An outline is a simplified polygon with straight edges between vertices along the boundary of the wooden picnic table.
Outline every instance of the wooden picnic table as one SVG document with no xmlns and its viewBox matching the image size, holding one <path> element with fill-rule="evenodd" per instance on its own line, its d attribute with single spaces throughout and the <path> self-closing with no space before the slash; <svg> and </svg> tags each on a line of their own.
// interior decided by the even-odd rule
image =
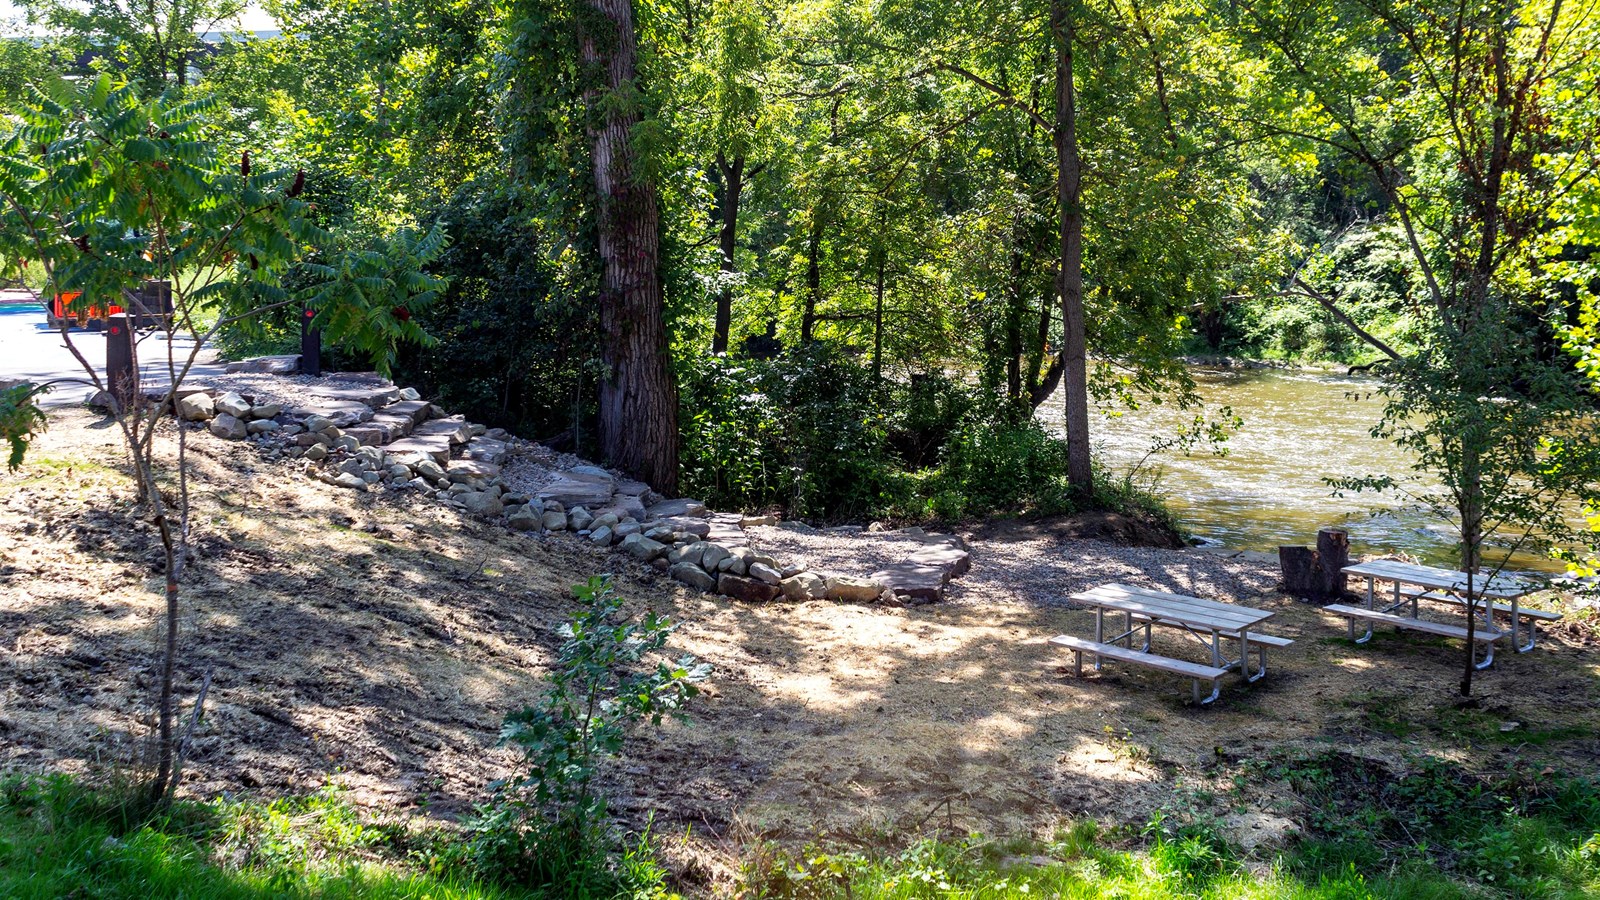
<svg viewBox="0 0 1600 900">
<path fill-rule="evenodd" d="M 1348 617 L 1351 640 L 1363 644 L 1372 638 L 1372 622 L 1384 622 L 1401 627 L 1465 639 L 1468 629 L 1420 619 L 1418 600 L 1447 602 L 1463 606 L 1469 619 L 1473 613 L 1472 604 L 1466 600 L 1469 576 L 1463 572 L 1390 560 L 1375 560 L 1343 567 L 1342 572 L 1366 579 L 1365 609 L 1335 604 L 1324 608 Z M 1475 667 L 1483 670 L 1493 664 L 1495 642 L 1509 634 L 1515 652 L 1522 653 L 1533 649 L 1536 633 L 1533 619 L 1560 619 L 1559 614 L 1521 608 L 1519 599 L 1542 586 L 1525 578 L 1501 574 L 1491 578 L 1478 575 L 1471 576 L 1472 591 L 1483 606 L 1482 629 L 1474 628 L 1473 639 L 1486 645 L 1486 657 Z M 1376 581 L 1392 583 L 1392 602 L 1381 608 L 1376 605 Z M 1511 625 L 1509 633 L 1494 628 L 1493 614 L 1497 611 L 1508 613 Z M 1364 618 L 1368 623 L 1366 633 L 1358 639 L 1355 634 L 1355 618 Z M 1522 644 L 1520 636 L 1522 618 L 1528 618 L 1528 641 Z M 1409 615 L 1395 613 L 1409 606 Z"/>
<path fill-rule="evenodd" d="M 1252 631 L 1273 616 L 1274 612 L 1121 584 L 1109 584 L 1071 595 L 1071 599 L 1094 607 L 1096 615 L 1094 640 L 1089 641 L 1062 634 L 1050 642 L 1074 650 L 1081 668 L 1081 654 L 1087 652 L 1094 656 L 1094 670 L 1100 670 L 1101 655 L 1184 674 L 1195 679 L 1195 700 L 1202 705 L 1212 702 L 1221 693 L 1216 678 L 1235 669 L 1250 682 L 1266 675 L 1266 646 L 1286 646 L 1293 641 Z M 1208 649 L 1210 664 L 1198 664 L 1151 653 L 1151 625 L 1173 626 L 1184 631 Z M 1106 637 L 1105 618 L 1107 611 L 1124 615 L 1124 631 L 1111 637 Z M 1239 640 L 1240 646 L 1238 658 L 1225 657 L 1221 645 L 1222 639 Z M 1253 645 L 1258 655 L 1258 667 L 1253 675 L 1248 669 L 1248 657 Z M 1210 695 L 1201 699 L 1199 681 L 1210 680 L 1212 688 Z M 1143 629 L 1143 646 L 1134 651 L 1133 637 Z"/>
</svg>

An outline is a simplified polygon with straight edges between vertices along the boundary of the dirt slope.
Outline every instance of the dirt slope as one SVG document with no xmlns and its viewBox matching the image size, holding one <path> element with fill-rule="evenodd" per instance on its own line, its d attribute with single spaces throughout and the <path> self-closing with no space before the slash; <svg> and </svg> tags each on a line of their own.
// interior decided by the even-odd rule
<svg viewBox="0 0 1600 900">
<path fill-rule="evenodd" d="M 689 591 L 631 563 L 564 538 L 529 537 L 465 519 L 432 504 L 331 490 L 255 457 L 250 447 L 196 438 L 197 555 L 187 589 L 182 687 L 187 698 L 210 668 L 215 684 L 184 788 L 191 793 L 309 791 L 331 779 L 350 788 L 357 801 L 406 815 L 453 816 L 481 798 L 508 761 L 493 745 L 504 713 L 536 695 L 575 581 L 614 570 L 624 595 L 684 623 L 675 643 L 718 668 L 691 727 L 670 727 L 613 772 L 620 810 L 638 820 L 655 810 L 658 832 L 803 840 L 940 827 L 1000 833 L 1042 831 L 1073 817 L 1142 823 L 1155 809 L 1193 802 L 1199 787 L 1224 788 L 1239 762 L 1295 747 L 1336 748 L 1393 766 L 1428 748 L 1484 769 L 1521 757 L 1576 771 L 1600 763 L 1600 654 L 1576 637 L 1550 637 L 1536 653 L 1510 657 L 1482 678 L 1483 710 L 1454 710 L 1455 644 L 1389 635 L 1364 648 L 1342 642 L 1342 621 L 1275 594 L 1235 598 L 1277 611 L 1271 631 L 1297 640 L 1258 686 L 1228 682 L 1216 708 L 1189 709 L 1187 684 L 1159 673 L 1109 666 L 1101 676 L 1076 680 L 1044 640 L 1065 631 L 1088 634 L 1090 615 L 1013 586 L 1006 573 L 1047 563 L 1076 583 L 1144 577 L 1152 583 L 1222 592 L 1227 584 L 1193 580 L 1195 553 L 1145 549 L 1134 564 L 1101 544 L 1042 537 L 975 545 L 975 567 L 944 604 L 907 609 L 813 603 L 747 606 Z M 73 770 L 122 759 L 144 731 L 160 583 L 150 533 L 126 517 L 127 480 L 115 471 L 115 433 L 81 412 L 58 417 L 21 472 L 0 477 L 0 767 L 10 771 Z M 1268 785 L 1251 785 L 1215 802 L 1248 843 L 1276 833 L 1293 818 Z M 1235 573 L 1245 585 L 1271 582 L 1264 571 Z"/>
</svg>

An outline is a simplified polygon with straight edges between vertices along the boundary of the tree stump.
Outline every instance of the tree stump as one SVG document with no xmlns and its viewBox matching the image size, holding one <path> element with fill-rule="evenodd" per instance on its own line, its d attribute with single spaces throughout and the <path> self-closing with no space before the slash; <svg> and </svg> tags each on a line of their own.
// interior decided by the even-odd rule
<svg viewBox="0 0 1600 900">
<path fill-rule="evenodd" d="M 1320 590 L 1321 581 L 1317 566 L 1317 552 L 1302 546 L 1280 546 L 1278 550 L 1283 578 L 1283 587 L 1286 592 L 1300 598 L 1310 598 Z"/>
<path fill-rule="evenodd" d="M 1349 562 L 1349 534 L 1343 529 L 1325 528 L 1318 531 L 1316 550 L 1300 546 L 1279 546 L 1279 556 L 1285 592 L 1301 598 L 1320 602 L 1339 599 L 1347 594 L 1347 576 L 1341 571 Z"/>
<path fill-rule="evenodd" d="M 1317 560 L 1321 583 L 1321 596 L 1330 599 L 1340 598 L 1348 594 L 1348 578 L 1342 571 L 1349 563 L 1349 538 L 1346 530 L 1333 528 L 1319 529 L 1317 540 Z"/>
</svg>

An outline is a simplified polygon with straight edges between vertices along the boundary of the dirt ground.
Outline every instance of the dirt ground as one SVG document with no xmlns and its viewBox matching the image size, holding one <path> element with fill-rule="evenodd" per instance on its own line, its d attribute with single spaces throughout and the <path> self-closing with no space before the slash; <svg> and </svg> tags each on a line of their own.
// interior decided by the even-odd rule
<svg viewBox="0 0 1600 900">
<path fill-rule="evenodd" d="M 186 584 L 181 691 L 189 699 L 209 669 L 214 682 L 183 785 L 189 794 L 306 792 L 333 780 L 360 803 L 401 815 L 452 817 L 482 798 L 509 758 L 493 746 L 504 713 L 535 698 L 571 600 L 567 588 L 592 574 L 615 571 L 622 594 L 683 624 L 673 643 L 717 668 L 689 726 L 670 725 L 656 740 L 640 740 L 615 771 L 618 808 L 638 822 L 654 813 L 656 830 L 726 846 L 755 836 L 802 843 L 943 828 L 997 835 L 1045 832 L 1070 819 L 1142 824 L 1157 810 L 1212 803 L 1247 847 L 1277 838 L 1295 819 L 1280 787 L 1258 781 L 1233 786 L 1227 800 L 1206 800 L 1250 760 L 1297 750 L 1337 749 L 1394 768 L 1426 750 L 1487 771 L 1518 759 L 1567 771 L 1593 771 L 1600 762 L 1600 648 L 1580 629 L 1545 635 L 1535 653 L 1508 656 L 1479 679 L 1480 708 L 1461 710 L 1453 702 L 1460 651 L 1456 643 L 1387 633 L 1362 648 L 1344 642 L 1343 620 L 1269 591 L 1274 573 L 1261 562 L 1230 561 L 1229 582 L 1189 578 L 1203 553 L 1145 548 L 1130 557 L 1108 544 L 1029 532 L 973 541 L 974 570 L 942 604 L 906 609 L 821 602 L 751 606 L 687 590 L 649 570 L 571 539 L 517 535 L 419 500 L 336 491 L 256 456 L 251 446 L 194 438 L 197 556 Z M 83 411 L 57 414 L 19 472 L 0 476 L 0 770 L 19 772 L 116 768 L 146 732 L 161 583 L 150 530 L 130 519 L 115 430 Z M 1080 680 L 1045 640 L 1057 633 L 1091 634 L 1091 614 L 1013 584 L 1006 571 L 1049 563 L 1074 583 L 1127 579 L 1208 593 L 1276 611 L 1269 630 L 1297 642 L 1273 655 L 1271 675 L 1253 686 L 1230 678 L 1213 708 L 1190 708 L 1187 683 L 1161 673 L 1115 666 Z"/>
</svg>

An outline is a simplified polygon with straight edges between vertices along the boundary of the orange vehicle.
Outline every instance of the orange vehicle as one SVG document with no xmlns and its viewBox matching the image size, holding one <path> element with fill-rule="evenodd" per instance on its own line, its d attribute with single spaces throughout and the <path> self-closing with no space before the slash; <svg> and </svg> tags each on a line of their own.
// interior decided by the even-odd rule
<svg viewBox="0 0 1600 900">
<path fill-rule="evenodd" d="M 57 293 L 53 299 L 45 303 L 49 328 L 59 329 L 64 322 L 94 331 L 102 330 L 110 316 L 131 312 L 137 316 L 136 327 L 157 327 L 163 325 L 172 314 L 171 292 L 167 282 L 146 282 L 138 291 L 125 294 L 131 300 L 132 310 L 118 304 L 103 305 L 91 304 L 76 310 L 71 308 L 83 294 L 78 291 Z"/>
</svg>

